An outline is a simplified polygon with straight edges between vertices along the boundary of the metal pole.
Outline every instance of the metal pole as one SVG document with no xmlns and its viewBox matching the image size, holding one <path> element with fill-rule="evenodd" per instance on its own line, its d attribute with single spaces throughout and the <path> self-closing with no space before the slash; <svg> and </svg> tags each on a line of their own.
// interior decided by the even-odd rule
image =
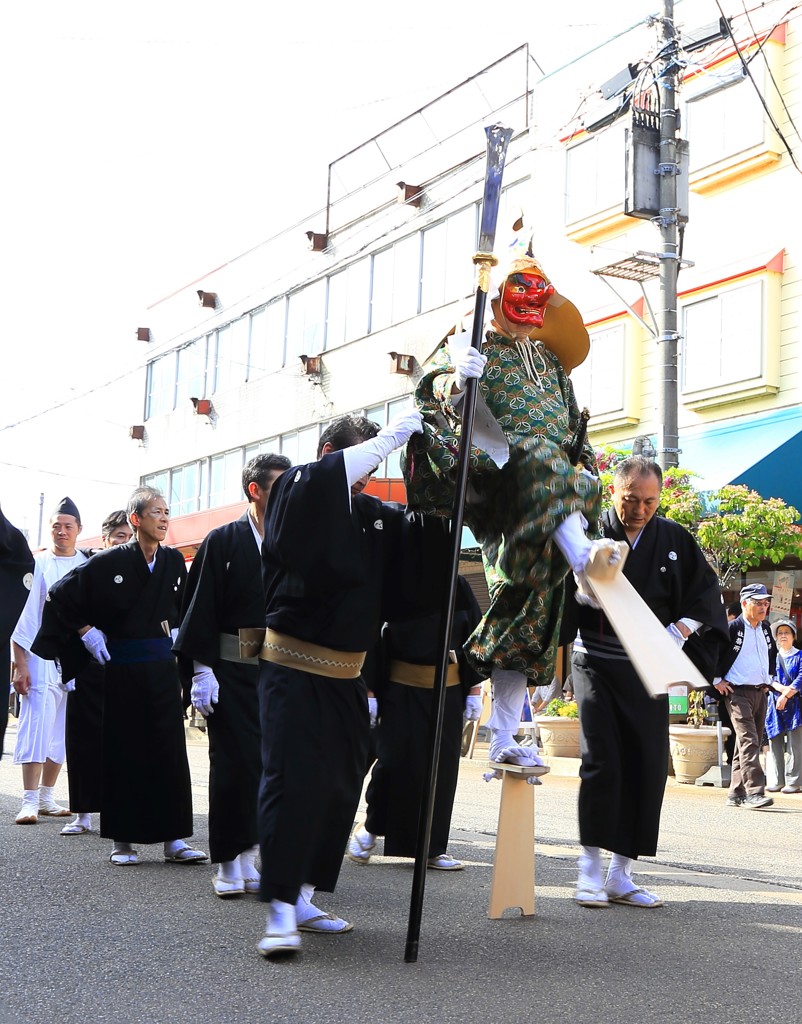
<svg viewBox="0 0 802 1024">
<path fill-rule="evenodd" d="M 659 80 L 660 110 L 659 206 L 660 210 L 658 221 L 662 240 L 660 256 L 660 333 L 658 339 L 658 362 L 661 387 L 658 393 L 657 421 L 658 439 L 658 459 L 663 469 L 678 466 L 678 434 L 677 411 L 678 405 L 677 350 L 678 346 L 677 283 L 679 261 L 677 179 L 679 168 L 677 157 L 678 112 L 676 108 L 676 84 L 674 0 L 663 0 L 663 12 L 659 22 L 661 49 L 663 53 L 662 70 Z"/>
<path fill-rule="evenodd" d="M 416 841 L 416 852 L 404 962 L 413 963 L 417 961 L 425 884 L 446 693 L 445 683 L 449 659 L 450 642 L 456 599 L 464 508 L 467 485 L 478 381 L 469 378 L 465 389 L 461 412 L 461 433 L 457 463 L 454 501 L 451 521 L 449 573 L 441 612 L 438 656 L 432 700 L 432 719 L 429 737 L 428 760 Z M 473 258 L 478 271 L 471 345 L 480 351 L 482 347 L 485 307 L 490 284 L 490 270 L 496 262 L 493 252 L 504 162 L 512 130 L 500 124 L 485 129 L 487 137 L 487 165 L 479 245 L 479 250 Z"/>
</svg>

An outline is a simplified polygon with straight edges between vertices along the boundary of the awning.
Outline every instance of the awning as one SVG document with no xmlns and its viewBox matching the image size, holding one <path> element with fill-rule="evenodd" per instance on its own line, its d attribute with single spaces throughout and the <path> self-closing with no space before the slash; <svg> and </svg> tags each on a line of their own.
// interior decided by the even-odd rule
<svg viewBox="0 0 802 1024">
<path fill-rule="evenodd" d="M 788 408 L 768 415 L 740 418 L 716 427 L 683 431 L 680 435 L 680 466 L 698 474 L 697 486 L 705 490 L 715 490 L 726 484 L 744 484 L 767 498 L 778 497 L 802 512 L 802 475 L 798 470 L 802 456 L 802 408 Z"/>
</svg>

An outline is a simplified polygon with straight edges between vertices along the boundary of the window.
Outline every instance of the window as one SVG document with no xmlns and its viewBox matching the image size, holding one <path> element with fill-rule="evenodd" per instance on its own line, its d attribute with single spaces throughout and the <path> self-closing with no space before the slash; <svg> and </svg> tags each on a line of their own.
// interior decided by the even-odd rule
<svg viewBox="0 0 802 1024">
<path fill-rule="evenodd" d="M 284 363 L 284 344 L 286 320 L 286 300 L 283 296 L 249 315 L 251 322 L 248 380 L 253 380 L 281 368 Z"/>
<path fill-rule="evenodd" d="M 625 352 L 626 330 L 623 322 L 590 332 L 590 352 L 585 361 L 570 373 L 578 405 L 589 407 L 594 417 L 620 412 L 624 408 L 625 382 L 626 377 Z"/>
<path fill-rule="evenodd" d="M 368 333 L 368 326 L 370 306 L 370 259 L 364 258 L 330 277 L 328 283 L 326 348 L 330 349 L 342 344 L 364 336 Z"/>
<path fill-rule="evenodd" d="M 591 217 L 613 207 L 622 206 L 625 181 L 625 151 L 623 127 L 615 126 L 590 137 L 566 151 L 566 223 L 568 224 Z"/>
<path fill-rule="evenodd" d="M 326 292 L 326 280 L 322 279 L 291 294 L 288 299 L 287 322 L 287 347 L 286 356 L 287 362 L 291 362 L 302 354 L 317 355 L 323 350 Z"/>
<path fill-rule="evenodd" d="M 148 418 L 172 411 L 175 406 L 176 380 L 176 352 L 171 352 L 154 360 L 148 364 L 148 380 L 145 417 Z"/>
<path fill-rule="evenodd" d="M 142 486 L 151 487 L 163 496 L 168 497 L 169 471 L 166 470 L 151 474 L 142 478 Z"/>
<path fill-rule="evenodd" d="M 241 480 L 241 474 L 243 466 L 243 449 L 239 448 L 222 454 L 213 456 L 211 460 L 210 473 L 209 506 L 214 507 L 236 502 L 242 497 Z"/>
<path fill-rule="evenodd" d="M 715 295 L 686 303 L 683 309 L 683 390 L 687 392 L 705 390 L 714 386 L 752 380 L 761 376 L 763 363 L 763 284 L 758 279 Z"/>
<path fill-rule="evenodd" d="M 246 465 L 252 459 L 261 454 L 275 453 L 279 453 L 279 438 L 275 437 L 253 444 L 246 446 L 244 450 L 244 460 Z"/>
<path fill-rule="evenodd" d="M 245 381 L 248 361 L 249 317 L 245 316 L 219 329 L 217 333 L 217 341 L 215 391 L 218 392 L 242 385 Z"/>
<path fill-rule="evenodd" d="M 720 161 L 723 157 L 742 152 L 762 143 L 764 134 L 764 112 L 752 84 L 741 78 L 739 82 L 693 99 L 687 106 L 687 127 L 690 146 L 691 172 Z"/>
<path fill-rule="evenodd" d="M 372 262 L 372 269 L 370 311 L 370 332 L 375 333 L 391 325 L 392 321 L 393 295 L 393 273 L 394 257 L 393 246 L 373 255 Z"/>
<path fill-rule="evenodd" d="M 196 398 L 205 397 L 206 341 L 206 337 L 202 337 L 177 351 L 177 372 L 176 407 L 185 406 L 189 398 Z"/>
<path fill-rule="evenodd" d="M 169 498 L 171 514 L 175 516 L 197 511 L 199 506 L 199 466 L 197 461 L 172 470 L 170 483 L 170 494 Z"/>
<path fill-rule="evenodd" d="M 422 265 L 421 310 L 426 311 L 471 294 L 473 289 L 474 269 L 472 258 L 476 251 L 477 239 L 477 205 L 472 205 L 422 232 Z"/>
</svg>

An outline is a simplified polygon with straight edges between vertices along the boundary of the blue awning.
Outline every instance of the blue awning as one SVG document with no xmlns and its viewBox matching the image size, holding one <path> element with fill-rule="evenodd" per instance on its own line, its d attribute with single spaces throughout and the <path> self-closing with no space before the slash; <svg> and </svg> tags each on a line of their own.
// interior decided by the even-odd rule
<svg viewBox="0 0 802 1024">
<path fill-rule="evenodd" d="M 706 490 L 714 490 L 726 484 L 743 484 L 758 492 L 765 498 L 778 497 L 802 512 L 802 475 L 798 469 L 802 455 L 802 408 L 792 408 L 759 417 L 744 417 L 716 427 L 683 431 L 680 436 L 680 465 L 700 475 L 695 485 Z"/>
</svg>

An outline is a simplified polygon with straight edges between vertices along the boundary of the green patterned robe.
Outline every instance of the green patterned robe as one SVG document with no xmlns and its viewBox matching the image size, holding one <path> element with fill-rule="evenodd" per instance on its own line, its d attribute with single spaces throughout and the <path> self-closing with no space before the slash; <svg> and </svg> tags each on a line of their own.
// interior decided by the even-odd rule
<svg viewBox="0 0 802 1024">
<path fill-rule="evenodd" d="M 509 462 L 500 469 L 487 454 L 473 445 L 464 520 L 481 544 L 491 606 L 465 646 L 475 666 L 488 676 L 493 666 L 523 672 L 535 684 L 552 682 L 568 565 L 550 536 L 559 523 L 578 510 L 594 527 L 601 511 L 599 481 L 569 461 L 563 444 L 575 433 L 580 416 L 570 381 L 556 357 L 538 341 L 519 344 L 490 331 L 483 349 L 489 360 L 479 386 L 481 396 L 503 430 L 510 448 Z M 403 466 L 409 505 L 424 512 L 450 516 L 452 512 L 460 421 L 450 401 L 454 370 L 446 344 L 437 351 L 416 388 L 416 401 L 425 421 L 425 434 L 412 436 Z M 581 460 L 595 472 L 595 458 L 587 443 Z"/>
</svg>

